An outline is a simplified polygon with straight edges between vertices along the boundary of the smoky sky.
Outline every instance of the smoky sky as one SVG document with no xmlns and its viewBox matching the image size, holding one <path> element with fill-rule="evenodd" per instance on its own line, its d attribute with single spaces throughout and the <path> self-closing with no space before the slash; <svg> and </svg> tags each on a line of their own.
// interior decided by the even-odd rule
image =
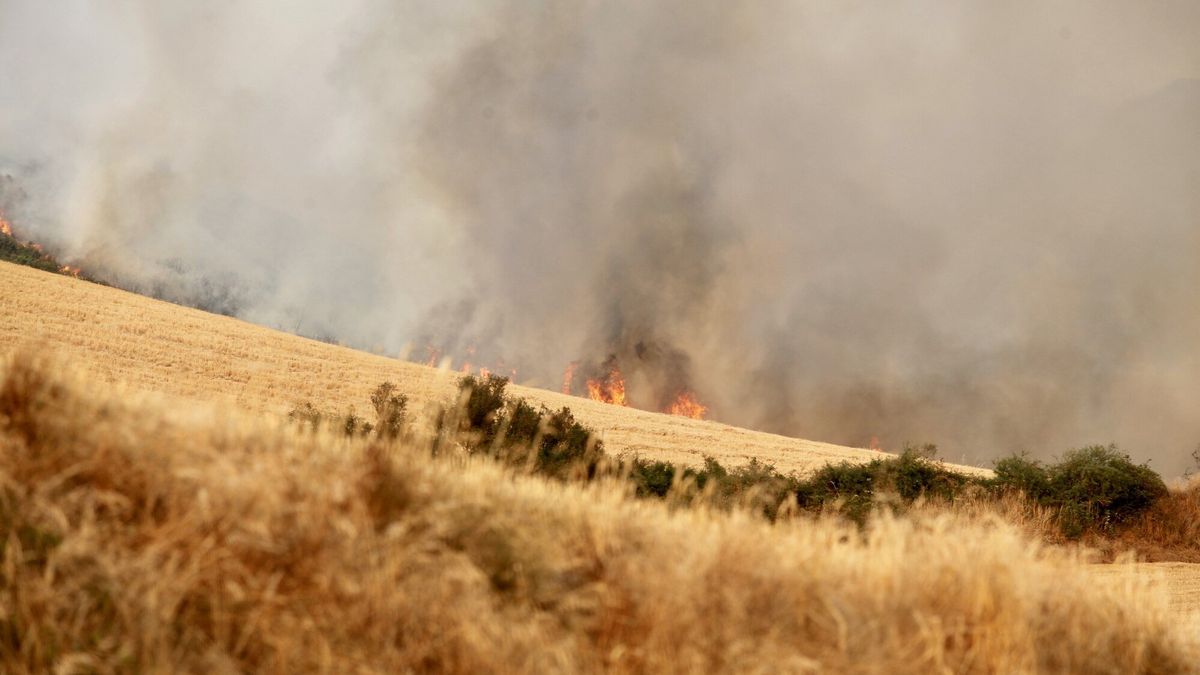
<svg viewBox="0 0 1200 675">
<path fill-rule="evenodd" d="M 676 389 L 692 389 L 721 421 L 849 445 L 935 442 L 949 458 L 981 462 L 1018 450 L 1046 458 L 1081 445 L 1114 442 L 1166 474 L 1183 473 L 1200 438 L 1200 10 L 1196 2 L 724 2 L 705 0 L 428 3 L 391 0 L 214 2 L 0 0 L 0 174 L 10 177 L 0 206 L 20 230 L 122 286 L 233 313 L 252 321 L 400 355 L 427 347 L 516 367 L 521 382 L 558 389 L 566 364 L 620 359 L 634 404 L 654 408 Z"/>
</svg>

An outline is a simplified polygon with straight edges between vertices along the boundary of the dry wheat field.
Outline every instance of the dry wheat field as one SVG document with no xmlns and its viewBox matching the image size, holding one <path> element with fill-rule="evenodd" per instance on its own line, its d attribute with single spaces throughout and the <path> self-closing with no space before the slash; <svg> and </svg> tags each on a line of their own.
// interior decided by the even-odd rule
<svg viewBox="0 0 1200 675">
<path fill-rule="evenodd" d="M 0 378 L 0 510 L 16 532 L 3 549 L 0 657 L 7 672 L 541 672 L 1196 673 L 1200 565 L 1088 565 L 1079 553 L 1038 544 L 1007 522 L 939 513 L 873 521 L 864 540 L 839 521 L 805 520 L 772 525 L 740 512 L 672 511 L 662 504 L 635 500 L 615 485 L 571 486 L 508 473 L 490 462 L 455 456 L 435 459 L 412 448 L 296 431 L 281 414 L 300 400 L 362 407 L 372 385 L 391 379 L 418 402 L 437 403 L 453 396 L 453 374 L 305 339 L 88 283 L 0 263 L 0 335 L 6 356 Z M 869 458 L 875 453 L 622 408 L 518 386 L 517 394 L 551 405 L 569 404 L 586 423 L 602 430 L 611 450 L 693 463 L 704 453 L 734 464 L 754 456 L 800 472 L 831 460 Z"/>
<path fill-rule="evenodd" d="M 440 403 L 452 399 L 458 374 L 291 335 L 230 318 L 162 302 L 109 287 L 86 283 L 6 263 L 0 263 L 0 339 L 9 346 L 30 345 L 66 356 L 102 380 L 126 382 L 146 390 L 229 404 L 251 410 L 283 414 L 304 400 L 341 410 L 352 406 L 365 407 L 370 389 L 386 380 L 394 382 L 418 404 Z M 726 464 L 739 465 L 754 457 L 774 464 L 782 471 L 804 471 L 832 460 L 864 460 L 880 456 L 878 452 L 786 437 L 742 429 L 723 424 L 618 407 L 545 390 L 515 386 L 514 393 L 553 408 L 569 406 L 583 422 L 602 433 L 608 450 L 683 464 L 699 464 L 707 454 Z"/>
</svg>

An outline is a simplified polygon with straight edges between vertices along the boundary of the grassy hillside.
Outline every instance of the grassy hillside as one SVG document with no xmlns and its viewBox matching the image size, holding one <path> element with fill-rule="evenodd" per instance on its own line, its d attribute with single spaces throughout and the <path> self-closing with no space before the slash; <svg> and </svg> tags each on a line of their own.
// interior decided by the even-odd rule
<svg viewBox="0 0 1200 675">
<path fill-rule="evenodd" d="M 799 520 L 773 526 L 742 512 L 675 511 L 657 502 L 637 501 L 609 484 L 586 489 L 503 473 L 497 463 L 450 455 L 433 458 L 413 439 L 400 443 L 299 431 L 279 420 L 89 384 L 84 373 L 25 357 L 0 369 L 0 521 L 2 540 L 0 655 L 6 671 L 183 672 L 753 672 L 1192 673 L 1195 662 L 1161 594 L 1132 579 L 1098 584 L 1074 556 L 1042 548 L 1002 522 L 973 522 L 945 515 L 874 521 L 865 533 L 830 520 Z"/>
<path fill-rule="evenodd" d="M 0 341 L 10 345 L 29 344 L 66 355 L 102 380 L 129 382 L 145 390 L 233 404 L 250 410 L 284 414 L 301 401 L 312 401 L 339 410 L 363 405 L 371 389 L 385 379 L 394 382 L 410 397 L 413 407 L 441 403 L 454 397 L 456 374 L 304 338 L 125 292 L 0 262 L 0 334 Z M 784 472 L 806 472 L 834 460 L 866 461 L 887 455 L 878 452 L 778 436 L 720 424 L 614 406 L 549 391 L 516 386 L 513 393 L 552 408 L 569 406 L 583 423 L 601 432 L 609 450 L 698 467 L 706 454 L 729 466 L 744 464 L 752 458 L 771 463 Z"/>
</svg>

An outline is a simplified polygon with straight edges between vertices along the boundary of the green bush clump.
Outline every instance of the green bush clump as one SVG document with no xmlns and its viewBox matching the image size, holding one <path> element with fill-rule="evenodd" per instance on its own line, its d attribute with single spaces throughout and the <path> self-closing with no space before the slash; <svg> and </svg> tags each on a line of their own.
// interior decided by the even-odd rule
<svg viewBox="0 0 1200 675">
<path fill-rule="evenodd" d="M 1022 493 L 1038 502 L 1044 502 L 1051 496 L 1051 487 L 1047 468 L 1040 462 L 1022 454 L 1008 457 L 997 461 L 994 470 L 994 478 L 988 483 L 993 487 Z"/>
<path fill-rule="evenodd" d="M 782 507 L 791 500 L 799 482 L 793 475 L 785 475 L 778 472 L 773 465 L 761 462 L 754 457 L 745 465 L 728 469 L 711 457 L 706 457 L 704 468 L 700 470 L 686 469 L 683 478 L 693 480 L 701 499 L 712 505 L 726 508 L 737 504 L 746 507 L 772 520 L 778 516 Z"/>
<path fill-rule="evenodd" d="M 874 507 L 879 459 L 867 464 L 856 464 L 845 461 L 835 464 L 828 464 L 817 470 L 812 476 L 798 484 L 795 493 L 798 507 L 803 510 L 818 512 L 825 510 L 827 506 L 837 505 L 843 515 L 862 525 Z"/>
<path fill-rule="evenodd" d="M 1089 515 L 1092 523 L 1103 528 L 1125 521 L 1148 508 L 1158 499 L 1167 495 L 1168 489 L 1160 477 L 1146 465 L 1135 465 L 1128 455 L 1118 451 L 1116 446 L 1091 446 L 1067 453 L 1061 462 L 1051 468 L 1049 479 L 1051 492 L 1060 503 L 1076 505 L 1081 512 Z"/>
<path fill-rule="evenodd" d="M 922 497 L 950 500 L 960 496 L 965 488 L 975 482 L 968 475 L 946 468 L 936 461 L 937 449 L 935 445 L 927 444 L 918 449 L 906 447 L 897 458 L 885 460 L 872 460 L 878 462 L 883 484 L 892 489 L 905 501 L 910 502 Z"/>
<path fill-rule="evenodd" d="M 640 497 L 666 497 L 674 485 L 676 473 L 676 467 L 668 462 L 658 461 L 650 461 L 635 457 L 629 463 L 629 476 L 634 485 L 635 494 Z"/>
<path fill-rule="evenodd" d="M 485 453 L 506 459 L 510 462 L 528 464 L 535 472 L 561 479 L 576 475 L 593 479 L 605 458 L 602 444 L 593 432 L 578 422 L 569 408 L 552 411 L 544 407 L 535 409 L 522 399 L 512 399 L 505 394 L 508 378 L 489 374 L 484 379 L 466 375 L 459 383 L 463 408 L 459 430 L 468 433 L 464 445 L 471 454 Z"/>
<path fill-rule="evenodd" d="M 1110 532 L 1116 526 L 1143 512 L 1169 492 L 1161 478 L 1145 464 L 1135 464 L 1126 454 L 1111 446 L 1091 446 L 1070 451 L 1057 464 L 1045 465 L 1022 456 L 1013 456 L 997 462 L 995 477 L 989 483 L 996 490 L 1021 492 L 1041 505 L 1056 509 L 1059 527 L 1066 537 L 1076 538 L 1089 531 Z"/>
<path fill-rule="evenodd" d="M 510 403 L 505 395 L 505 389 L 508 383 L 508 378 L 490 375 L 482 379 L 469 376 L 462 378 L 459 383 L 460 391 L 463 395 L 461 428 L 479 434 L 483 444 L 492 444 L 500 430 L 504 408 Z"/>
<path fill-rule="evenodd" d="M 862 463 L 843 462 L 824 466 L 807 479 L 798 482 L 795 492 L 798 507 L 811 511 L 821 511 L 836 505 L 842 515 L 860 524 L 864 523 L 869 515 L 886 495 L 895 495 L 901 501 L 893 507 L 910 504 L 921 497 L 951 500 L 960 496 L 965 489 L 977 482 L 969 476 L 947 469 L 935 460 L 937 449 L 932 444 L 918 448 L 906 447 L 899 456 Z"/>
</svg>

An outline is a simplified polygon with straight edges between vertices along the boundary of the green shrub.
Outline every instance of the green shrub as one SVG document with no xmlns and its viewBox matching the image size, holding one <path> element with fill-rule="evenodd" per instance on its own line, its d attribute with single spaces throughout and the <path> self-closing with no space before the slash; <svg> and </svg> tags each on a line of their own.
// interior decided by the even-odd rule
<svg viewBox="0 0 1200 675">
<path fill-rule="evenodd" d="M 489 375 L 483 379 L 467 376 L 460 380 L 459 388 L 464 397 L 462 409 L 463 414 L 461 422 L 462 430 L 470 430 L 480 434 L 484 445 L 490 444 L 495 437 L 500 426 L 499 416 L 506 403 L 504 391 L 508 383 L 508 378 L 494 375 Z"/>
<path fill-rule="evenodd" d="M 1056 510 L 1056 519 L 1062 533 L 1069 538 L 1076 538 L 1089 531 L 1108 531 L 1147 509 L 1157 500 L 1167 495 L 1168 491 L 1161 478 L 1147 466 L 1134 464 L 1129 457 L 1114 446 L 1091 446 L 1067 452 L 1059 463 L 1046 465 L 1022 455 L 1008 457 L 995 463 L 995 477 L 986 482 L 993 490 L 1021 492 L 1040 505 Z"/>
<path fill-rule="evenodd" d="M 539 411 L 521 399 L 511 399 L 505 395 L 508 378 L 490 375 L 483 379 L 468 376 L 459 380 L 463 410 L 459 430 L 468 433 L 464 445 L 470 453 L 490 453 L 517 463 L 530 463 L 536 472 L 556 478 L 565 478 L 578 470 L 589 478 L 594 477 L 604 457 L 602 445 L 592 432 L 576 420 L 568 407 L 553 412 L 543 406 Z"/>
<path fill-rule="evenodd" d="M 504 431 L 506 441 L 515 444 L 531 445 L 537 437 L 541 429 L 543 413 L 522 399 L 510 402 L 507 406 L 505 421 L 507 422 Z"/>
<path fill-rule="evenodd" d="M 1015 455 L 997 461 L 994 470 L 995 475 L 988 483 L 989 487 L 1002 491 L 1013 491 L 1020 492 L 1037 501 L 1043 502 L 1049 498 L 1051 494 L 1049 474 L 1045 466 L 1036 460 L 1029 459 L 1026 455 Z"/>
<path fill-rule="evenodd" d="M 575 420 L 571 411 L 565 407 L 557 411 L 551 412 L 543 408 L 540 439 L 536 446 L 536 469 L 541 473 L 555 477 L 564 478 L 573 470 L 583 470 L 588 478 L 593 478 L 604 456 L 600 442 L 593 435 L 591 431 Z"/>
<path fill-rule="evenodd" d="M 1068 452 L 1060 462 L 1049 469 L 1050 504 L 1060 507 L 1061 524 L 1066 535 L 1075 537 L 1090 529 L 1108 531 L 1150 507 L 1154 502 L 1168 494 L 1168 489 L 1160 477 L 1146 465 L 1135 465 L 1128 456 L 1111 446 L 1092 446 Z"/>
<path fill-rule="evenodd" d="M 686 469 L 683 475 L 684 479 L 690 479 L 701 492 L 701 497 L 711 506 L 729 508 L 738 505 L 747 507 L 770 519 L 775 519 L 784 503 L 790 500 L 798 482 L 794 477 L 780 474 L 773 465 L 761 462 L 755 458 L 743 466 L 727 469 L 711 457 L 706 457 L 704 468 L 700 470 Z"/>
<path fill-rule="evenodd" d="M 967 485 L 973 482 L 971 478 L 965 474 L 948 469 L 935 460 L 937 449 L 932 445 L 926 445 L 919 449 L 906 447 L 896 459 L 889 459 L 881 462 L 882 483 L 893 490 L 907 503 L 922 497 L 950 500 L 959 496 Z"/>
<path fill-rule="evenodd" d="M 639 458 L 635 458 L 629 462 L 629 476 L 635 487 L 635 495 L 642 497 L 666 497 L 674 484 L 676 472 L 676 467 L 669 463 L 661 461 L 649 461 Z"/>
<path fill-rule="evenodd" d="M 934 460 L 937 448 L 931 444 L 918 449 L 906 447 L 898 457 L 874 459 L 866 463 L 843 462 L 824 466 L 807 479 L 797 483 L 795 493 L 798 507 L 811 511 L 822 511 L 837 504 L 842 515 L 862 525 L 884 496 L 894 494 L 903 506 L 923 497 L 951 500 L 957 497 L 969 486 L 977 482 L 968 476 L 946 468 Z"/>
<path fill-rule="evenodd" d="M 795 493 L 798 507 L 805 510 L 819 512 L 832 505 L 838 504 L 843 515 L 860 524 L 864 524 L 875 503 L 876 480 L 881 460 L 877 459 L 863 465 L 845 461 L 835 464 L 826 464 L 807 479 L 797 485 Z"/>
</svg>

